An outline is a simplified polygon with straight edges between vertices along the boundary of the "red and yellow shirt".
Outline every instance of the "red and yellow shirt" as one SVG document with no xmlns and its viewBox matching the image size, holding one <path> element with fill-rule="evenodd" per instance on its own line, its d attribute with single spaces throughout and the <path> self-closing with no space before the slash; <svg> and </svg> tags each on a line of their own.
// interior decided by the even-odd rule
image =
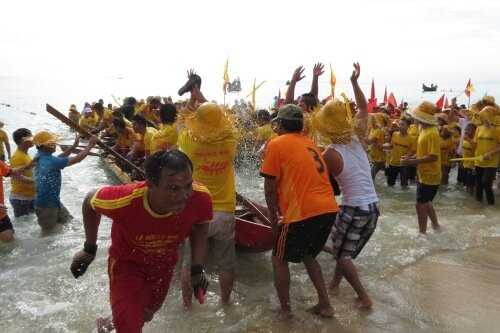
<svg viewBox="0 0 500 333">
<path fill-rule="evenodd" d="M 91 206 L 98 212 L 112 219 L 110 257 L 120 260 L 135 262 L 139 264 L 176 265 L 178 255 L 178 247 L 190 233 L 195 225 L 209 222 L 212 218 L 212 203 L 207 188 L 199 183 L 193 183 L 193 193 L 182 213 L 161 215 L 157 214 L 150 208 L 147 198 L 148 188 L 145 181 L 125 185 L 113 186 L 106 186 L 99 189 L 91 200 Z"/>
</svg>

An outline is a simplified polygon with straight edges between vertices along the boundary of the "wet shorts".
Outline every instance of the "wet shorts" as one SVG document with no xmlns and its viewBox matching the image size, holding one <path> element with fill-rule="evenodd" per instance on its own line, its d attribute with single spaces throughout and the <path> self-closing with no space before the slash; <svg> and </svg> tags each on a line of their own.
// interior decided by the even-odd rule
<svg viewBox="0 0 500 333">
<path fill-rule="evenodd" d="M 291 223 L 281 224 L 279 228 L 278 235 L 273 251 L 273 254 L 277 259 L 289 262 L 299 263 L 307 256 L 314 258 L 321 252 L 327 240 L 337 213 L 329 213 L 316 216 L 300 221 Z"/>
<path fill-rule="evenodd" d="M 431 185 L 419 183 L 417 185 L 417 192 L 416 199 L 417 203 L 425 203 L 432 202 L 434 198 L 437 193 L 439 186 L 440 185 Z"/>
<path fill-rule="evenodd" d="M 339 213 L 332 229 L 333 253 L 334 258 L 348 258 L 355 259 L 368 241 L 376 228 L 379 214 L 377 203 L 355 207 L 341 205 Z"/>
<path fill-rule="evenodd" d="M 13 227 L 13 226 L 8 215 L 6 215 L 1 219 L 0 220 L 0 232 L 3 232 L 9 230 L 14 230 Z"/>
<path fill-rule="evenodd" d="M 117 332 L 142 332 L 142 328 L 144 324 L 144 313 L 146 309 L 150 310 L 154 313 L 160 309 L 167 295 L 169 288 L 175 265 L 167 266 L 163 267 L 139 265 L 137 263 L 120 261 L 113 258 L 108 258 L 108 271 L 110 283 L 110 299 L 112 311 L 113 322 Z"/>
<path fill-rule="evenodd" d="M 35 207 L 35 212 L 37 217 L 38 223 L 42 228 L 44 230 L 50 230 L 54 228 L 58 224 L 64 224 L 68 222 L 73 218 L 65 206 L 61 204 L 61 207 L 57 208 L 45 208 Z"/>
<path fill-rule="evenodd" d="M 29 215 L 29 214 L 34 212 L 34 200 L 26 200 L 14 199 L 10 199 L 10 202 L 14 210 L 14 216 L 16 217 L 20 217 L 25 215 Z"/>
<path fill-rule="evenodd" d="M 235 216 L 234 212 L 213 211 L 213 220 L 210 222 L 209 227 L 207 241 L 207 249 L 209 256 L 213 258 L 221 271 L 225 271 L 233 269 L 236 263 L 235 244 Z M 183 268 L 187 269 L 191 267 L 191 254 L 189 242 L 189 238 L 187 238 L 184 243 Z"/>
</svg>

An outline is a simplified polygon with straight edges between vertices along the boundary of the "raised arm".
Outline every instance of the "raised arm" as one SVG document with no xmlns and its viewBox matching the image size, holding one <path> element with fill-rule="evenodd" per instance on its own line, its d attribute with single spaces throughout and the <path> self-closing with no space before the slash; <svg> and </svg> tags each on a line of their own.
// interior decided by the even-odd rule
<svg viewBox="0 0 500 333">
<path fill-rule="evenodd" d="M 99 140 L 96 136 L 92 136 L 89 140 L 88 145 L 80 152 L 74 156 L 69 158 L 68 165 L 66 166 L 69 166 L 78 163 L 84 159 L 90 152 L 91 150 Z"/>
<path fill-rule="evenodd" d="M 289 87 L 288 87 L 285 100 L 285 104 L 290 104 L 294 102 L 294 98 L 295 88 L 296 83 L 304 78 L 306 76 L 302 75 L 302 74 L 304 70 L 303 66 L 298 66 L 300 67 L 296 68 L 289 83 Z"/>
<path fill-rule="evenodd" d="M 355 117 L 356 123 L 356 127 L 362 130 L 367 130 L 368 118 L 367 102 L 363 92 L 360 87 L 358 81 L 360 74 L 360 67 L 359 63 L 353 63 L 354 69 L 350 79 L 352 84 L 356 102 L 358 108 L 358 112 L 357 112 Z"/>
<path fill-rule="evenodd" d="M 318 96 L 319 89 L 318 88 L 318 79 L 324 72 L 324 65 L 321 63 L 317 63 L 314 65 L 313 72 L 313 76 L 310 93 L 312 95 L 317 99 L 319 99 Z"/>
</svg>

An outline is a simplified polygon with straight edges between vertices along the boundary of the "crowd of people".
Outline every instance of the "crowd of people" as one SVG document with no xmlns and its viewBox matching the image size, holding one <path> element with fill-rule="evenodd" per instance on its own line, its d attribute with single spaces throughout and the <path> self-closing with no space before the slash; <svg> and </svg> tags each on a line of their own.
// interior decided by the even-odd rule
<svg viewBox="0 0 500 333">
<path fill-rule="evenodd" d="M 81 113 L 73 103 L 68 110 L 68 118 L 91 134 L 85 147 L 71 157 L 81 140 L 78 134 L 72 146 L 54 157 L 60 137 L 48 131 L 41 131 L 33 135 L 29 129 L 19 128 L 11 134 L 17 148 L 11 157 L 8 137 L 0 124 L 0 175 L 11 176 L 12 187 L 9 199 L 16 218 L 34 213 L 43 232 L 51 232 L 59 224 L 67 223 L 73 217 L 60 200 L 62 169 L 82 161 L 100 139 L 112 143 L 111 148 L 143 171 L 142 178 L 130 184 L 103 187 L 89 191 L 82 204 L 85 239 L 82 249 L 74 255 L 70 270 L 76 279 L 83 275 L 96 256 L 99 224 L 103 214 L 112 220 L 108 265 L 112 316 L 98 318 L 99 331 L 140 332 L 145 322 L 149 322 L 164 302 L 178 258 L 182 256 L 181 283 L 184 307 L 190 307 L 194 295 L 202 303 L 209 283 L 203 264 L 205 253 L 209 253 L 219 269 L 220 301 L 225 304 L 229 303 L 235 280 L 235 219 L 236 197 L 235 170 L 240 159 L 250 156 L 260 165 L 270 224 L 276 235 L 272 258 L 275 286 L 280 304 L 279 318 L 291 318 L 289 262 L 304 264 L 318 297 L 318 302 L 307 311 L 325 317 L 333 317 L 334 313 L 328 293 L 337 291 L 344 277 L 355 291 L 360 309 L 371 309 L 373 303 L 359 276 L 353 262 L 375 231 L 380 213 L 375 184 L 379 172 L 384 170 L 388 186 L 394 186 L 399 176 L 402 188 L 416 182 L 416 213 L 419 231 L 426 234 L 429 219 L 434 229 L 440 229 L 437 214 L 432 202 L 440 186 L 448 184 L 451 167 L 458 166 L 457 181 L 481 203 L 485 195 L 487 204 L 495 205 L 493 185 L 498 170 L 500 150 L 500 109 L 492 96 L 486 96 L 468 108 L 457 105 L 455 98 L 449 108 L 441 110 L 427 100 L 410 110 L 407 106 L 375 105 L 369 113 L 369 104 L 358 84 L 361 68 L 357 62 L 350 78 L 355 100 L 349 100 L 345 94 L 320 101 L 318 97 L 318 79 L 324 73 L 322 63 L 313 66 L 311 90 L 295 98 L 295 85 L 305 77 L 302 65 L 294 70 L 284 99 L 267 109 L 258 109 L 244 101 L 236 102 L 232 108 L 207 100 L 201 90 L 201 78 L 192 70 L 188 71 L 188 81 L 182 90 L 190 93 L 189 99 L 173 102 L 171 97 L 152 96 L 138 101 L 133 97 L 125 98 L 121 107 L 104 106 L 104 101 L 84 104 Z M 2 241 L 13 241 L 14 231 L 0 190 L 0 236 Z M 315 258 L 322 251 L 330 252 L 337 264 L 329 282 L 325 282 L 320 265 Z M 33 159 L 27 151 L 34 145 L 38 151 Z M 332 248 L 325 246 L 330 236 Z"/>
</svg>

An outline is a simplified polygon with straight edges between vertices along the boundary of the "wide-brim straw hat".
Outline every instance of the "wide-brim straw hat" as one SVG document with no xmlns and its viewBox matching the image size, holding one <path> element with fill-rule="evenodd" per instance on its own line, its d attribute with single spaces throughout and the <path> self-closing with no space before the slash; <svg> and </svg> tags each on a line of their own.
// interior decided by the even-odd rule
<svg viewBox="0 0 500 333">
<path fill-rule="evenodd" d="M 180 114 L 180 121 L 184 123 L 185 127 L 189 130 L 191 136 L 196 140 L 201 142 L 212 143 L 219 142 L 231 135 L 235 135 L 236 131 L 233 117 L 229 111 L 215 103 L 211 102 L 205 102 L 199 106 L 197 110 L 194 112 L 187 110 L 182 110 Z"/>
<path fill-rule="evenodd" d="M 350 142 L 355 131 L 355 123 L 351 113 L 349 105 L 335 98 L 322 107 L 320 110 L 310 115 L 309 120 L 310 118 L 311 129 L 314 134 L 322 138 L 330 140 L 332 143 L 341 144 L 346 144 Z"/>
<path fill-rule="evenodd" d="M 436 116 L 437 119 L 440 119 L 446 123 L 444 124 L 449 124 L 449 116 L 445 113 L 438 113 Z"/>
<path fill-rule="evenodd" d="M 76 105 L 75 104 L 71 104 L 69 110 L 69 111 L 78 112 L 79 112 L 77 109 Z"/>
<path fill-rule="evenodd" d="M 437 120 L 435 116 L 436 108 L 435 104 L 431 102 L 425 101 L 418 106 L 412 110 L 410 112 L 411 116 L 417 120 L 418 121 L 431 125 L 435 125 L 437 124 Z"/>
<path fill-rule="evenodd" d="M 479 119 L 480 119 L 482 123 L 487 123 L 494 126 L 499 125 L 497 122 L 497 113 L 498 109 L 492 106 L 485 106 L 479 113 Z"/>
<path fill-rule="evenodd" d="M 63 139 L 65 137 L 57 135 L 56 135 L 47 131 L 41 131 L 39 132 L 33 136 L 32 141 L 35 146 L 51 146 L 57 144 L 57 142 Z"/>
<path fill-rule="evenodd" d="M 385 113 L 379 112 L 377 113 L 373 113 L 371 114 L 374 118 L 378 126 L 383 127 L 388 127 L 391 123 L 391 121 L 390 116 Z"/>
</svg>

